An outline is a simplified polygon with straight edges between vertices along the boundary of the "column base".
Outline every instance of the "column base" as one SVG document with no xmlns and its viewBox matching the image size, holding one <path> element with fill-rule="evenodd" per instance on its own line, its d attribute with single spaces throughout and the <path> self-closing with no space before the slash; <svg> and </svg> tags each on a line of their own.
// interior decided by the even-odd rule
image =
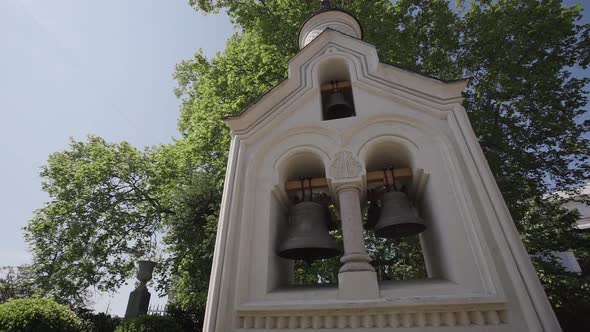
<svg viewBox="0 0 590 332">
<path fill-rule="evenodd" d="M 342 272 L 338 274 L 339 286 L 339 291 L 338 289 L 339 298 L 344 299 L 356 300 L 375 299 L 380 297 L 378 283 L 376 273 L 371 271 L 357 271 L 353 272 Z"/>
<path fill-rule="evenodd" d="M 343 264 L 339 270 L 339 273 L 350 272 L 362 271 L 366 271 L 375 272 L 374 267 L 370 264 L 371 258 L 365 253 L 347 253 L 339 260 Z"/>
</svg>

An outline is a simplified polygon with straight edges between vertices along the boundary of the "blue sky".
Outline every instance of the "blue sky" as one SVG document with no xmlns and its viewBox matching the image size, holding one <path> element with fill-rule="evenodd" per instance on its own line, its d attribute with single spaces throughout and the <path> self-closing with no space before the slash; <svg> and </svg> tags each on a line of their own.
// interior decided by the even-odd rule
<svg viewBox="0 0 590 332">
<path fill-rule="evenodd" d="M 0 265 L 20 264 L 26 261 L 25 247 L 21 230 L 36 208 L 40 207 L 47 197 L 41 190 L 38 172 L 50 153 L 66 148 L 70 136 L 81 140 L 88 134 L 95 134 L 113 141 L 125 140 L 137 146 L 169 142 L 177 133 L 178 103 L 173 93 L 175 83 L 172 77 L 174 65 L 183 59 L 189 58 L 201 47 L 209 57 L 222 50 L 233 29 L 224 15 L 201 16 L 188 6 L 188 0 L 118 0 L 96 1 L 62 0 L 0 0 L 0 134 L 2 163 L 0 163 L 0 216 L 3 230 L 0 234 Z"/>
<path fill-rule="evenodd" d="M 188 0 L 0 0 L 0 266 L 24 264 L 30 261 L 21 229 L 48 197 L 42 192 L 38 172 L 50 153 L 66 148 L 70 136 L 81 140 L 88 134 L 95 134 L 112 141 L 127 141 L 139 147 L 169 142 L 177 135 L 178 102 L 173 94 L 174 82 L 172 76 L 174 65 L 180 61 L 189 58 L 200 48 L 210 57 L 224 48 L 225 42 L 233 31 L 226 15 L 201 16 L 188 6 Z M 108 304 L 112 313 L 123 314 L 130 288 L 126 287 L 112 301 L 105 297 L 99 298 L 97 308 L 103 311 Z M 576 1 L 566 0 L 565 4 L 572 5 Z M 589 0 L 581 2 L 587 9 Z M 587 71 L 577 73 L 588 76 Z"/>
<path fill-rule="evenodd" d="M 66 148 L 70 136 L 81 140 L 88 134 L 95 134 L 112 141 L 127 141 L 139 147 L 169 142 L 177 135 L 178 103 L 173 93 L 175 83 L 172 76 L 175 64 L 190 57 L 201 47 L 208 57 L 222 50 L 232 31 L 228 18 L 224 14 L 201 16 L 188 6 L 188 0 L 107 0 L 97 1 L 83 0 L 0 0 L 0 165 L 0 266 L 28 263 L 29 259 L 21 229 L 48 197 L 41 189 L 38 173 L 50 153 Z M 117 313 L 124 311 L 128 290 L 121 290 L 123 300 L 113 299 L 110 311 Z"/>
</svg>

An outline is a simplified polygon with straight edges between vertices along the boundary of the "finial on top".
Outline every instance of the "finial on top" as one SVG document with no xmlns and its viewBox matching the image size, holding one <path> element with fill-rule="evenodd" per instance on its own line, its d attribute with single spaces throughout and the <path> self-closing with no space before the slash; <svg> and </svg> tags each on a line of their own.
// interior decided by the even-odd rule
<svg viewBox="0 0 590 332">
<path fill-rule="evenodd" d="M 329 0 L 321 0 L 320 6 L 320 10 L 327 10 L 332 8 L 331 4 Z"/>
</svg>

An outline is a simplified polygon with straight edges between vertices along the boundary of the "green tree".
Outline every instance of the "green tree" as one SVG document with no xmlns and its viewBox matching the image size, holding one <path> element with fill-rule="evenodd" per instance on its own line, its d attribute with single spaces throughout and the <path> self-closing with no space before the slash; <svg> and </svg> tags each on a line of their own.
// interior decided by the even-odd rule
<svg viewBox="0 0 590 332">
<path fill-rule="evenodd" d="M 160 165 L 152 157 L 153 150 L 140 151 L 125 142 L 117 144 L 108 143 L 101 138 L 90 136 L 86 142 L 71 141 L 69 150 L 52 154 L 40 174 L 44 178 L 43 189 L 51 196 L 51 201 L 37 211 L 35 216 L 25 228 L 25 235 L 33 254 L 33 272 L 40 290 L 45 295 L 51 295 L 63 302 L 78 306 L 84 304 L 88 290 L 95 288 L 104 291 L 116 289 L 132 274 L 135 260 L 153 251 L 155 233 L 161 226 L 162 218 L 171 211 L 163 205 L 161 190 L 164 186 L 155 175 L 162 171 L 154 169 Z"/>
<path fill-rule="evenodd" d="M 0 305 L 0 330 L 8 332 L 27 331 L 66 332 L 79 332 L 82 326 L 82 322 L 71 309 L 50 299 L 42 298 L 27 298 L 25 299 L 13 299 L 1 304 Z"/>
<path fill-rule="evenodd" d="M 34 276 L 32 275 L 30 266 L 26 265 L 20 266 L 10 266 L 0 267 L 0 303 L 6 302 L 7 300 L 24 298 L 32 296 L 35 292 Z"/>
<path fill-rule="evenodd" d="M 276 85 L 286 74 L 286 58 L 275 56 L 279 52 L 280 46 L 264 44 L 255 34 L 243 33 L 230 37 L 225 51 L 209 62 L 201 52 L 196 53 L 193 59 L 181 62 L 176 68 L 175 77 L 178 82 L 177 95 L 182 101 L 179 128 L 183 138 L 181 144 L 194 159 L 194 163 L 204 169 L 218 180 L 223 181 L 230 139 L 228 129 L 222 120 L 226 116 L 238 113 L 257 97 Z"/>
<path fill-rule="evenodd" d="M 178 306 L 189 311 L 199 310 L 204 313 L 214 249 L 218 215 L 222 189 L 214 178 L 203 172 L 196 172 L 191 178 L 179 185 L 178 189 L 173 195 L 175 214 L 168 219 L 165 226 L 166 234 L 163 240 L 170 255 L 163 264 L 169 268 L 162 276 L 161 284 L 163 288 L 171 287 L 176 295 L 175 301 Z"/>
</svg>

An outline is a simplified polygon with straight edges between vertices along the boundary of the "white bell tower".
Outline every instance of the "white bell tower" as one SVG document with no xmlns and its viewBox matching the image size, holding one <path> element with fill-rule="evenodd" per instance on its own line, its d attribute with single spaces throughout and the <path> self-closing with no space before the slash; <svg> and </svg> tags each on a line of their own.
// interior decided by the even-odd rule
<svg viewBox="0 0 590 332">
<path fill-rule="evenodd" d="M 299 33 L 300 51 L 289 61 L 289 77 L 240 114 L 226 120 L 232 137 L 205 319 L 205 332 L 252 331 L 337 331 L 561 331 L 558 323 L 488 166 L 463 107 L 461 94 L 468 81 L 442 81 L 379 62 L 375 46 L 362 41 L 362 28 L 353 16 L 343 10 L 331 9 L 324 0 L 322 10 L 304 22 Z M 427 277 L 418 280 L 388 281 L 379 280 L 366 249 L 363 216 L 369 186 L 382 181 L 404 185 L 403 199 L 412 202 L 417 220 Z M 299 217 L 289 216 L 295 207 L 290 192 L 300 189 L 324 191 L 338 210 L 343 244 L 337 285 L 293 286 L 293 260 L 284 258 L 285 237 Z M 313 246 L 301 248 L 294 256 L 317 252 Z M 303 234 L 315 225 L 309 223 L 297 231 Z M 393 164 L 394 170 L 382 171 Z"/>
</svg>

